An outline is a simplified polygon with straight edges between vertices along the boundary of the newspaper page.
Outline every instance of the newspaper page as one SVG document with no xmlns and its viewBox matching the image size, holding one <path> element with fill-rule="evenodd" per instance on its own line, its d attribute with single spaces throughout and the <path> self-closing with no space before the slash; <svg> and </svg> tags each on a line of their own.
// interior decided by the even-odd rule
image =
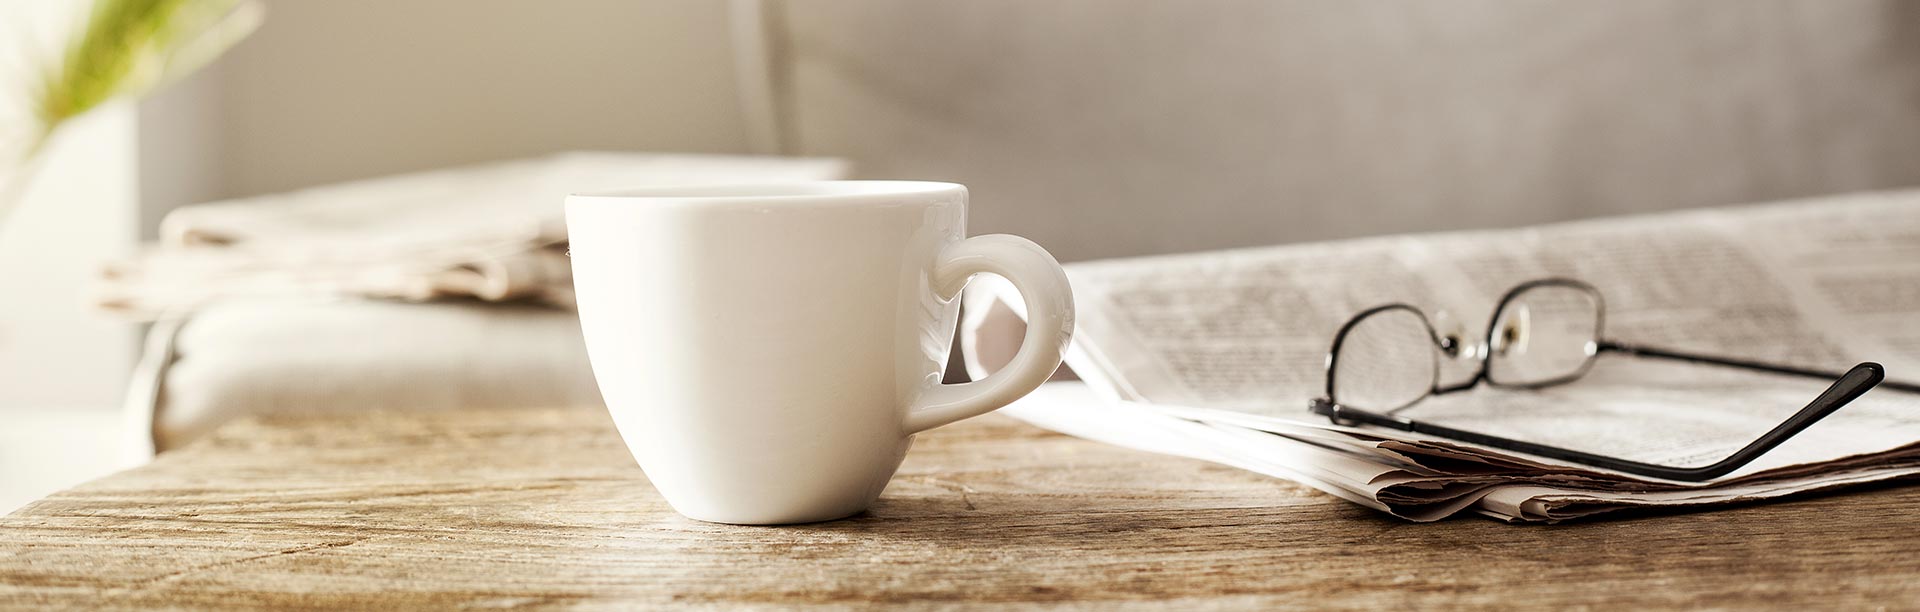
<svg viewBox="0 0 1920 612">
<path fill-rule="evenodd" d="M 1883 363 L 1892 379 L 1920 375 L 1920 196 L 1904 193 L 1557 225 L 1530 229 L 1384 238 L 1351 242 L 1080 264 L 1069 268 L 1080 309 L 1079 343 L 1102 364 L 1115 396 L 1128 400 L 1292 419 L 1319 419 L 1305 410 L 1306 401 L 1324 394 L 1326 352 L 1338 325 L 1366 307 L 1397 301 L 1415 305 L 1468 338 L 1482 338 L 1493 307 L 1506 290 L 1530 278 L 1561 277 L 1591 282 L 1606 296 L 1606 338 L 1634 344 L 1840 372 L 1863 360 Z M 1779 376 L 1728 368 L 1604 354 L 1578 383 L 1522 392 L 1487 389 L 1430 398 L 1402 415 L 1462 428 L 1646 461 L 1682 465 L 1712 461 L 1749 442 L 1818 395 L 1831 382 Z M 1761 470 L 1887 450 L 1920 440 L 1920 396 L 1878 389 L 1749 468 Z M 1442 380 L 1470 379 L 1478 363 L 1466 360 L 1443 367 Z"/>
<path fill-rule="evenodd" d="M 1306 411 L 1307 400 L 1324 395 L 1327 347 L 1340 324 L 1368 306 L 1400 302 L 1420 307 L 1445 331 L 1481 339 L 1496 302 L 1512 285 L 1542 277 L 1572 278 L 1594 284 L 1606 298 L 1606 340 L 1837 372 L 1867 360 L 1884 364 L 1892 381 L 1920 377 L 1920 192 L 1898 192 L 1505 230 L 1411 236 L 1086 263 L 1068 266 L 1081 312 L 1069 364 L 1099 395 L 1234 432 L 1250 452 L 1281 437 L 1401 469 L 1397 475 L 1358 469 L 1320 478 L 1315 486 L 1367 497 L 1375 508 L 1399 501 L 1428 508 L 1468 507 L 1509 520 L 1554 520 L 1617 504 L 1703 503 L 1765 497 L 1917 472 L 1903 457 L 1920 438 L 1920 396 L 1879 388 L 1745 468 L 1709 484 L 1720 488 L 1709 496 L 1683 493 L 1704 485 L 1631 477 L 1401 432 L 1337 427 Z M 1695 466 L 1722 458 L 1803 407 L 1832 381 L 1604 353 L 1577 382 L 1531 391 L 1487 388 L 1431 398 L 1400 414 L 1464 429 L 1667 465 Z M 1018 308 L 1018 297 L 990 289 L 969 309 Z M 1471 380 L 1478 362 L 1463 359 L 1443 366 L 1442 380 Z M 1479 462 L 1494 474 L 1479 481 L 1461 480 L 1460 461 Z M 1411 518 L 1432 512 L 1388 510 Z"/>
</svg>

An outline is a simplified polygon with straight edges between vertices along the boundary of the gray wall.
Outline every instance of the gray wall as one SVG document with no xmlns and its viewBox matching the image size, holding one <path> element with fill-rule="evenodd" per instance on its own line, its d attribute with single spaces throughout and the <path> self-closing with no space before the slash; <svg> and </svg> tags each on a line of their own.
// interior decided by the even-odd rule
<svg viewBox="0 0 1920 612">
<path fill-rule="evenodd" d="M 974 232 L 1010 231 L 1030 236 L 1068 260 L 1438 229 L 1519 225 L 1568 218 L 1783 198 L 1920 183 L 1920 3 L 1879 0 L 1490 0 L 1351 2 L 1340 0 L 976 0 L 972 1 L 806 0 L 784 3 L 781 88 L 789 152 L 851 156 L 866 175 L 953 179 L 974 188 Z"/>
</svg>

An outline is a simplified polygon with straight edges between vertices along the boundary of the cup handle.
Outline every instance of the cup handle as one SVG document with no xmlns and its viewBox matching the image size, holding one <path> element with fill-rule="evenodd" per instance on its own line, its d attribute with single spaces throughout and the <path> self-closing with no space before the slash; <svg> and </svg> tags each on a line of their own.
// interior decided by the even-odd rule
<svg viewBox="0 0 1920 612">
<path fill-rule="evenodd" d="M 1031 392 L 1047 380 L 1058 367 L 1074 328 L 1074 308 L 1070 285 L 1057 260 L 1036 243 L 1017 236 L 996 234 L 972 237 L 950 245 L 942 251 L 932 273 L 933 289 L 944 299 L 956 298 L 967 281 L 976 273 L 992 273 L 1007 279 L 1020 293 L 1028 314 L 1026 333 L 1018 352 L 1005 367 L 981 380 L 953 385 L 934 385 L 921 393 L 906 414 L 905 427 L 909 435 L 996 410 Z"/>
</svg>

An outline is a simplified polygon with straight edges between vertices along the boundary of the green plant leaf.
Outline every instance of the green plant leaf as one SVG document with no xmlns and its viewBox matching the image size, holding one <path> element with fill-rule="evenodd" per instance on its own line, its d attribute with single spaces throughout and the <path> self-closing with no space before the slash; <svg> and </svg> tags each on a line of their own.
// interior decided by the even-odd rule
<svg viewBox="0 0 1920 612">
<path fill-rule="evenodd" d="M 141 97 L 200 68 L 254 31 L 263 19 L 263 7 L 255 0 L 95 0 L 84 27 L 69 43 L 57 64 L 46 67 L 31 100 L 35 124 L 17 159 L 0 159 L 0 164 L 13 163 L 14 167 L 0 174 L 0 222 L 4 220 L 21 195 L 39 163 L 39 153 L 64 123 L 119 97 Z"/>
<path fill-rule="evenodd" d="M 261 21 L 262 7 L 254 0 L 96 0 L 84 30 L 69 44 L 60 64 L 49 70 L 36 97 L 35 111 L 43 134 L 50 134 L 62 123 L 119 96 L 142 96 L 199 68 L 253 31 Z"/>
</svg>

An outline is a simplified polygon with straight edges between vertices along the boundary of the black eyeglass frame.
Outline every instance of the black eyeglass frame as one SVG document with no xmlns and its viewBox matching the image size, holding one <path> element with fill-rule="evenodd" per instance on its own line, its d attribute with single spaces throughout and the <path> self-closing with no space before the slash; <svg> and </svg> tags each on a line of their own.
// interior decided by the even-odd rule
<svg viewBox="0 0 1920 612">
<path fill-rule="evenodd" d="M 1340 425 L 1365 424 L 1418 433 L 1561 460 L 1626 473 L 1691 483 L 1713 479 L 1734 472 L 1879 385 L 1908 392 L 1920 392 L 1920 385 L 1886 380 L 1882 365 L 1865 361 L 1842 373 L 1630 345 L 1605 339 L 1605 300 L 1594 286 L 1574 279 L 1549 278 L 1523 282 L 1504 293 L 1487 326 L 1487 336 L 1477 348 L 1479 366 L 1471 380 L 1450 386 L 1441 385 L 1439 360 L 1462 349 L 1457 340 L 1440 336 L 1423 310 L 1402 302 L 1364 309 L 1338 328 L 1326 359 L 1327 377 L 1325 396 L 1310 401 L 1309 409 Z M 1473 432 L 1405 418 L 1394 414 L 1432 396 L 1465 391 L 1484 383 L 1498 388 L 1535 389 L 1570 383 L 1586 375 L 1602 352 L 1731 367 L 1834 381 L 1831 386 L 1788 419 L 1722 460 L 1703 466 L 1687 468 L 1655 464 Z M 1586 347 L 1587 358 L 1574 373 L 1542 381 L 1502 384 L 1491 373 L 1492 344 L 1503 316 L 1521 294 L 1543 287 L 1565 287 L 1590 295 L 1596 306 L 1594 337 Z M 1335 385 L 1341 347 L 1352 329 L 1370 316 L 1401 309 L 1417 315 L 1433 344 L 1434 376 L 1427 393 L 1405 404 L 1378 411 L 1355 408 L 1337 403 Z"/>
</svg>

